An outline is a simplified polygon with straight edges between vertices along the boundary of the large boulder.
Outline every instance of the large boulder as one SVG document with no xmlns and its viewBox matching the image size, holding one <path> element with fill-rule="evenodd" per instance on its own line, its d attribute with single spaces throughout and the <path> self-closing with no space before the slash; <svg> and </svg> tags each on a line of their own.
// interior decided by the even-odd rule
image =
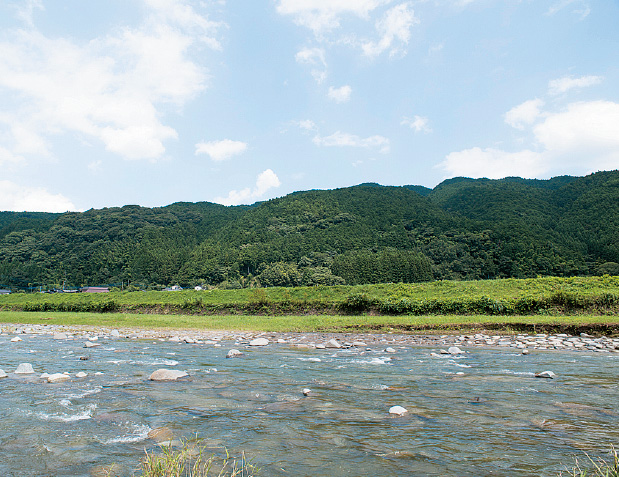
<svg viewBox="0 0 619 477">
<path fill-rule="evenodd" d="M 180 378 L 188 376 L 188 373 L 179 370 L 167 369 L 159 369 L 150 374 L 149 380 L 154 381 L 174 381 Z"/>
<path fill-rule="evenodd" d="M 255 339 L 250 341 L 249 345 L 252 346 L 265 346 L 269 344 L 269 343 L 268 339 L 264 338 L 257 338 Z"/>
<path fill-rule="evenodd" d="M 66 374 L 60 373 L 54 373 L 50 375 L 47 378 L 48 383 L 57 383 L 66 381 L 70 379 L 70 376 Z"/>
<path fill-rule="evenodd" d="M 401 416 L 402 416 L 409 411 L 408 410 L 401 406 L 394 406 L 389 409 L 389 413 L 394 415 Z"/>
<path fill-rule="evenodd" d="M 325 345 L 326 348 L 334 349 L 338 349 L 342 347 L 342 345 L 335 339 L 330 339 Z"/>
<path fill-rule="evenodd" d="M 33 374 L 34 372 L 32 365 L 29 363 L 20 363 L 15 371 L 15 374 Z"/>
<path fill-rule="evenodd" d="M 240 357 L 244 355 L 242 352 L 237 349 L 232 349 L 227 353 L 226 358 L 233 358 Z"/>
</svg>

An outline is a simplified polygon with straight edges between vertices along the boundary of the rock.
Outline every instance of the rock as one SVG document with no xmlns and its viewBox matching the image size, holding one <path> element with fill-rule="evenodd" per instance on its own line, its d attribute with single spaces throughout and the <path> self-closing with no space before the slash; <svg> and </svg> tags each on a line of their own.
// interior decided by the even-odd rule
<svg viewBox="0 0 619 477">
<path fill-rule="evenodd" d="M 231 358 L 240 357 L 244 355 L 244 353 L 243 353 L 237 349 L 232 349 L 227 353 L 226 358 Z"/>
<path fill-rule="evenodd" d="M 527 349 L 523 349 L 522 351 L 522 355 L 526 355 L 529 354 L 529 350 Z"/>
<path fill-rule="evenodd" d="M 85 342 L 85 343 L 83 347 L 85 348 L 89 348 L 98 347 L 100 346 L 100 344 L 89 341 Z"/>
<path fill-rule="evenodd" d="M 325 344 L 325 348 L 338 349 L 342 347 L 340 343 L 335 339 L 331 339 Z"/>
<path fill-rule="evenodd" d="M 120 333 L 117 329 L 115 329 L 110 332 L 111 337 L 118 338 L 120 337 Z"/>
<path fill-rule="evenodd" d="M 286 342 L 287 341 L 281 338 L 280 337 L 277 341 L 277 343 L 281 344 L 285 344 Z"/>
<path fill-rule="evenodd" d="M 396 353 L 396 350 L 393 348 L 389 347 L 385 349 L 385 352 L 390 353 Z"/>
<path fill-rule="evenodd" d="M 314 347 L 317 349 L 326 349 L 326 346 L 323 344 L 318 344 Z"/>
<path fill-rule="evenodd" d="M 88 340 L 92 342 L 97 341 L 98 341 L 98 336 L 91 336 L 93 337 L 89 337 Z"/>
<path fill-rule="evenodd" d="M 77 378 L 82 378 L 87 377 L 87 373 L 85 372 L 78 372 L 76 375 Z"/>
<path fill-rule="evenodd" d="M 167 369 L 159 369 L 150 374 L 149 380 L 154 381 L 174 381 L 180 378 L 188 376 L 188 373 L 179 370 Z"/>
<path fill-rule="evenodd" d="M 91 358 L 88 356 L 80 356 L 79 359 L 83 361 L 89 360 Z"/>
<path fill-rule="evenodd" d="M 359 341 L 353 341 L 352 345 L 356 347 L 365 347 L 367 346 L 365 342 Z"/>
<path fill-rule="evenodd" d="M 15 374 L 33 374 L 34 372 L 32 365 L 29 363 L 23 363 L 19 364 L 15 372 Z"/>
<path fill-rule="evenodd" d="M 302 392 L 304 396 L 309 396 L 309 395 L 311 392 L 312 391 L 308 388 L 304 388 Z"/>
<path fill-rule="evenodd" d="M 48 373 L 45 372 L 40 375 L 40 379 L 46 379 L 50 376 L 49 373 Z"/>
<path fill-rule="evenodd" d="M 544 371 L 540 373 L 536 373 L 535 376 L 537 378 L 547 378 L 552 379 L 557 376 L 556 375 L 556 374 L 551 371 Z"/>
<path fill-rule="evenodd" d="M 70 378 L 71 377 L 63 373 L 54 373 L 50 375 L 47 378 L 48 383 L 57 383 L 69 380 Z"/>
<path fill-rule="evenodd" d="M 168 341 L 173 342 L 180 342 L 180 337 L 176 336 L 174 336 L 168 339 L 170 340 Z"/>
<path fill-rule="evenodd" d="M 12 342 L 19 342 L 23 340 L 19 337 L 15 337 L 10 340 Z"/>
<path fill-rule="evenodd" d="M 257 338 L 255 339 L 254 339 L 249 342 L 249 346 L 265 346 L 269 344 L 269 343 L 268 339 L 264 338 Z"/>
<path fill-rule="evenodd" d="M 401 406 L 394 406 L 389 409 L 389 413 L 394 415 L 401 416 L 408 412 L 408 410 Z"/>
<path fill-rule="evenodd" d="M 431 355 L 429 356 L 436 358 L 441 358 L 441 355 L 437 353 L 433 352 L 429 354 Z"/>
<path fill-rule="evenodd" d="M 68 335 L 64 333 L 56 333 L 53 335 L 53 339 L 58 340 L 63 340 L 68 338 Z"/>
<path fill-rule="evenodd" d="M 448 353 L 453 355 L 458 354 L 462 354 L 465 352 L 460 349 L 460 348 L 456 346 L 451 346 L 453 347 L 449 347 L 447 351 Z"/>
<path fill-rule="evenodd" d="M 174 439 L 174 434 L 169 428 L 165 427 L 160 427 L 158 428 L 152 429 L 148 432 L 147 437 L 159 443 L 159 442 L 170 441 Z"/>
<path fill-rule="evenodd" d="M 0 369 L 0 379 L 3 378 L 9 377 L 8 376 L 8 374 L 2 369 Z"/>
</svg>

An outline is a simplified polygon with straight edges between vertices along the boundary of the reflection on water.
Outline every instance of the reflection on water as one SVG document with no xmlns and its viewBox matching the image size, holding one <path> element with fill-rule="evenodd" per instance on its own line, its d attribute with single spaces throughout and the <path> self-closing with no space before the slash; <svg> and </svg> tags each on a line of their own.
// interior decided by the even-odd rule
<svg viewBox="0 0 619 477">
<path fill-rule="evenodd" d="M 96 475 L 100 466 L 115 464 L 118 475 L 133 475 L 145 448 L 151 452 L 159 444 L 199 435 L 215 454 L 226 448 L 235 456 L 245 451 L 265 476 L 512 475 L 555 475 L 573 463 L 573 454 L 603 455 L 611 444 L 619 445 L 619 355 L 606 353 L 533 352 L 526 357 L 510 349 L 493 350 L 473 349 L 463 356 L 431 355 L 433 348 L 405 348 L 389 354 L 380 349 L 331 350 L 293 349 L 282 343 L 244 351 L 243 358 L 225 359 L 227 349 L 243 347 L 230 341 L 222 347 L 133 340 L 100 340 L 101 346 L 85 350 L 82 341 L 54 340 L 45 336 L 23 336 L 23 342 L 11 343 L 9 336 L 0 336 L 0 367 L 10 375 L 0 381 L 0 475 Z M 174 383 L 148 382 L 149 373 L 161 367 L 188 371 L 190 378 Z M 71 372 L 71 381 L 51 385 L 38 377 L 42 372 Z M 22 361 L 32 363 L 36 375 L 11 374 Z M 403 417 L 392 417 L 387 410 L 397 404 L 409 410 Z M 535 379 L 535 372 L 553 370 L 556 379 Z M 80 370 L 89 374 L 84 379 L 74 377 Z M 312 389 L 308 396 L 303 396 L 303 388 Z"/>
</svg>

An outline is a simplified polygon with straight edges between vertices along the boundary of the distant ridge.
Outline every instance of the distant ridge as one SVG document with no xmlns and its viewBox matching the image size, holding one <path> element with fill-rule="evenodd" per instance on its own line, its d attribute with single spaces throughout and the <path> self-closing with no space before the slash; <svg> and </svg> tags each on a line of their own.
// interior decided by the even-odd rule
<svg viewBox="0 0 619 477">
<path fill-rule="evenodd" d="M 367 183 L 339 189 L 301 191 L 248 206 L 228 207 L 208 202 L 179 202 L 163 207 L 149 208 L 132 205 L 61 214 L 0 212 L 0 288 L 41 288 L 63 285 L 123 285 L 129 282 L 141 287 L 172 285 L 218 285 L 222 287 L 331 284 L 440 279 L 520 278 L 547 275 L 565 276 L 619 273 L 619 171 L 607 171 L 580 177 L 562 176 L 544 180 L 509 177 L 501 180 L 460 178 L 447 179 L 433 189 L 412 185 L 398 187 Z"/>
</svg>

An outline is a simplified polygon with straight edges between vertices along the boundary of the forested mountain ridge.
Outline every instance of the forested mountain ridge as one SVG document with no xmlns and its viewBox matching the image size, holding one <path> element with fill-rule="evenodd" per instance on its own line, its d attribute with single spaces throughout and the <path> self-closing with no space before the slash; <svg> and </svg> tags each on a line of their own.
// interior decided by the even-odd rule
<svg viewBox="0 0 619 477">
<path fill-rule="evenodd" d="M 0 212 L 0 286 L 16 288 L 116 284 L 131 282 L 141 287 L 176 284 L 184 286 L 199 284 L 219 285 L 224 287 L 325 284 L 484 278 L 587 275 L 619 272 L 619 170 L 578 177 L 561 176 L 549 180 L 503 179 L 499 180 L 456 178 L 445 181 L 433 189 L 417 186 L 392 187 L 368 184 L 333 190 L 315 190 L 300 192 L 248 206 L 227 207 L 210 203 L 178 203 L 158 208 L 129 206 L 60 214 Z"/>
</svg>

